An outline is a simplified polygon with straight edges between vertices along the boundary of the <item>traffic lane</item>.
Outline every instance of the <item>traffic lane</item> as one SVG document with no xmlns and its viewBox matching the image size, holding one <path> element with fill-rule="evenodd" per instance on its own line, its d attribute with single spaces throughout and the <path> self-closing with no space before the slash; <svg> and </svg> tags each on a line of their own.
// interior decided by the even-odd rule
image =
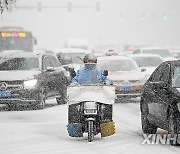
<svg viewBox="0 0 180 154">
<path fill-rule="evenodd" d="M 140 118 L 139 103 L 138 102 L 134 103 L 118 103 L 114 105 L 114 119 L 116 127 L 116 132 L 113 136 L 102 138 L 98 135 L 92 143 L 88 143 L 86 133 L 83 138 L 73 138 L 69 137 L 66 130 L 67 118 L 67 104 L 51 107 L 53 108 L 45 108 L 44 110 L 26 111 L 14 111 L 0 112 L 0 138 L 5 139 L 0 141 L 0 153 L 12 154 L 13 153 L 24 154 L 41 153 L 45 154 L 68 153 L 79 153 L 77 154 L 86 153 L 137 153 L 137 154 L 146 152 L 147 153 L 170 153 L 174 154 L 179 152 L 177 147 L 173 147 L 169 145 L 150 145 L 146 144 L 142 145 L 143 137 L 141 129 Z"/>
</svg>

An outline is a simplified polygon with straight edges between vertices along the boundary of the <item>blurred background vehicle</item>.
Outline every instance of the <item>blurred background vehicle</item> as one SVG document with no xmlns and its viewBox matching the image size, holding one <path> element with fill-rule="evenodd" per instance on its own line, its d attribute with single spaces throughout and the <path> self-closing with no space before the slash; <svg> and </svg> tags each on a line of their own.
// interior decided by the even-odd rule
<svg viewBox="0 0 180 154">
<path fill-rule="evenodd" d="M 139 48 L 132 53 L 135 54 L 143 54 L 141 53 L 148 54 L 156 54 L 160 56 L 165 60 L 176 60 L 176 58 L 172 56 L 168 49 L 167 49 L 163 47 L 141 47 L 143 48 Z"/>
<path fill-rule="evenodd" d="M 128 57 L 132 58 L 137 64 L 141 69 L 141 73 L 142 71 L 145 76 L 146 76 L 147 80 L 150 76 L 159 65 L 164 62 L 164 60 L 161 56 L 154 54 L 130 54 L 132 55 L 128 55 Z"/>
<path fill-rule="evenodd" d="M 98 57 L 98 65 L 101 69 L 106 70 L 109 72 L 108 77 L 113 83 L 114 86 L 115 84 L 116 95 L 117 101 L 122 101 L 123 103 L 123 98 L 127 99 L 131 98 L 135 98 L 140 96 L 143 88 L 144 82 L 145 84 L 146 78 L 144 74 L 143 74 L 138 66 L 135 61 L 128 57 L 124 56 L 107 56 L 105 57 Z"/>
<path fill-rule="evenodd" d="M 34 45 L 37 45 L 37 41 L 35 37 L 33 35 L 31 31 L 28 31 L 21 27 L 16 27 L 18 26 L 12 27 L 13 26 L 7 27 L 9 26 L 3 26 L 5 27 L 0 27 L 0 53 L 3 50 L 21 50 L 29 52 L 32 52 L 34 48 Z"/>
</svg>

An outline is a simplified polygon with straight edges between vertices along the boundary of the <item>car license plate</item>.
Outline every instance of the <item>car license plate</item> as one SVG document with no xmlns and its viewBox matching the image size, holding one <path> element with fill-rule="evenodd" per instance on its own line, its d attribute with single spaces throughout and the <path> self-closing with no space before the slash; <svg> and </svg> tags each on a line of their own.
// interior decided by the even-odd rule
<svg viewBox="0 0 180 154">
<path fill-rule="evenodd" d="M 133 86 L 122 86 L 121 88 L 120 86 L 120 91 L 133 91 L 134 90 Z"/>
<path fill-rule="evenodd" d="M 0 98 L 9 97 L 11 96 L 11 92 L 9 91 L 0 91 Z"/>
</svg>

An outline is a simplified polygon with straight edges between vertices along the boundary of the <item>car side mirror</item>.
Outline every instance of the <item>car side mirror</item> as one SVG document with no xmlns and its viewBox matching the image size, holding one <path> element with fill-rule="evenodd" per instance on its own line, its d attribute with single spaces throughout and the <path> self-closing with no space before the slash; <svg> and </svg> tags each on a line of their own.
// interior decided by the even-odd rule
<svg viewBox="0 0 180 154">
<path fill-rule="evenodd" d="M 108 76 L 108 70 L 104 70 L 103 73 L 104 76 Z"/>
</svg>

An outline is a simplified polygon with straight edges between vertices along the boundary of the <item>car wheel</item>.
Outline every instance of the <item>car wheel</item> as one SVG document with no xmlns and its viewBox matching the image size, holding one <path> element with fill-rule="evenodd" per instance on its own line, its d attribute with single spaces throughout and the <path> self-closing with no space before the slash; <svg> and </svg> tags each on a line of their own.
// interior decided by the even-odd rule
<svg viewBox="0 0 180 154">
<path fill-rule="evenodd" d="M 8 104 L 7 109 L 9 111 L 17 111 L 17 105 L 15 104 Z"/>
<path fill-rule="evenodd" d="M 61 92 L 61 97 L 56 98 L 56 100 L 58 105 L 62 104 L 66 104 L 67 102 L 67 88 L 65 89 Z"/>
<path fill-rule="evenodd" d="M 45 105 L 45 96 L 41 91 L 38 95 L 38 101 L 37 99 L 36 109 L 40 110 L 43 109 L 44 109 Z"/>
<path fill-rule="evenodd" d="M 151 134 L 155 134 L 157 131 L 157 126 L 154 125 L 150 123 L 147 117 L 147 109 L 146 105 L 148 104 L 145 103 L 143 98 L 142 97 L 140 102 L 141 110 L 141 118 L 142 130 L 144 133 Z"/>
<path fill-rule="evenodd" d="M 67 102 L 67 100 L 63 98 L 60 97 L 56 98 L 56 100 L 58 105 L 62 104 L 66 104 Z"/>
<path fill-rule="evenodd" d="M 179 135 L 178 133 L 180 130 L 179 131 L 180 127 L 178 126 L 178 122 L 179 124 L 180 122 L 179 116 L 178 118 L 171 107 L 169 111 L 168 122 L 168 131 L 171 136 L 172 137 L 170 138 L 174 140 L 170 140 L 170 144 L 174 146 L 175 146 L 179 145 L 178 140 L 179 139 L 180 141 L 180 135 L 178 139 L 178 135 Z"/>
</svg>

